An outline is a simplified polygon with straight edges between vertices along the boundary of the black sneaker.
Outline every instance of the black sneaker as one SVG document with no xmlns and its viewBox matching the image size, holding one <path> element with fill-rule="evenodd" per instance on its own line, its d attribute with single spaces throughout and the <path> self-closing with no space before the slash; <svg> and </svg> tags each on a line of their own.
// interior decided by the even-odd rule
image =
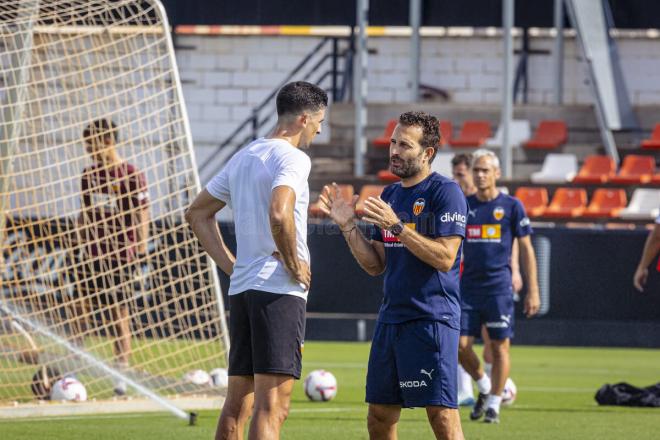
<svg viewBox="0 0 660 440">
<path fill-rule="evenodd" d="M 480 419 L 484 414 L 484 408 L 486 400 L 488 395 L 487 394 L 479 393 L 477 400 L 470 414 L 470 419 L 474 421 Z"/>
<path fill-rule="evenodd" d="M 493 423 L 497 424 L 500 423 L 499 415 L 497 411 L 493 408 L 488 408 L 485 413 L 484 423 Z"/>
</svg>

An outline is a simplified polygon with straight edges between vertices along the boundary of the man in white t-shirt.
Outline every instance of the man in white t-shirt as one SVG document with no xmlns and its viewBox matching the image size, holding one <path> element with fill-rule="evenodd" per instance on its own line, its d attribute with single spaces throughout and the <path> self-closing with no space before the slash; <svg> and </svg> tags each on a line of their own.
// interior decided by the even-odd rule
<svg viewBox="0 0 660 440">
<path fill-rule="evenodd" d="M 230 340 L 228 392 L 218 425 L 215 439 L 243 439 L 244 426 L 251 414 L 249 439 L 277 439 L 282 425 L 287 416 L 294 379 L 300 379 L 306 300 L 311 278 L 309 252 L 306 244 L 309 191 L 307 180 L 311 169 L 311 160 L 301 149 L 307 148 L 321 129 L 328 101 L 327 94 L 317 86 L 306 82 L 293 82 L 282 87 L 277 96 L 277 125 L 267 137 L 255 140 L 233 156 L 222 170 L 193 201 L 186 214 L 186 218 L 204 248 L 223 271 L 230 275 Z M 233 209 L 237 241 L 237 255 L 233 255 L 224 243 L 215 220 L 215 214 L 227 204 Z"/>
</svg>

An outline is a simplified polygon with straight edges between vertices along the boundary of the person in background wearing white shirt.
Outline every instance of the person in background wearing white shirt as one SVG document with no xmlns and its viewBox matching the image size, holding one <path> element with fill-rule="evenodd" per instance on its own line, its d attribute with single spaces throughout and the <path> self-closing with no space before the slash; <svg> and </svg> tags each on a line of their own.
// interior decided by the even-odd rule
<svg viewBox="0 0 660 440">
<path fill-rule="evenodd" d="M 230 341 L 228 391 L 216 432 L 216 439 L 243 439 L 244 427 L 250 415 L 249 439 L 278 439 L 281 427 L 287 416 L 294 379 L 300 379 L 306 300 L 311 278 L 309 253 L 306 242 L 309 195 L 308 180 L 312 161 L 301 149 L 307 148 L 316 135 L 320 134 L 328 101 L 325 91 L 308 82 L 292 82 L 282 87 L 277 96 L 277 125 L 267 137 L 255 140 L 233 156 L 221 171 L 196 198 L 186 212 L 186 218 L 203 247 L 222 270 L 231 276 L 229 293 L 230 315 L 229 331 Z M 215 214 L 227 205 L 233 210 L 237 241 L 237 255 L 233 255 L 224 243 L 215 220 Z"/>
</svg>

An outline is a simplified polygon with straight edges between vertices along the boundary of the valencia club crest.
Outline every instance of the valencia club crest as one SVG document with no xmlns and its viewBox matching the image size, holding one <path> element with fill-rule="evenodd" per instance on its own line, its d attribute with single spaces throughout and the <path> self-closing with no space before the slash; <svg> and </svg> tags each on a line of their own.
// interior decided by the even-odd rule
<svg viewBox="0 0 660 440">
<path fill-rule="evenodd" d="M 413 213 L 415 216 L 419 216 L 422 212 L 424 209 L 425 205 L 425 201 L 423 198 L 419 198 L 414 202 L 413 209 Z"/>
</svg>

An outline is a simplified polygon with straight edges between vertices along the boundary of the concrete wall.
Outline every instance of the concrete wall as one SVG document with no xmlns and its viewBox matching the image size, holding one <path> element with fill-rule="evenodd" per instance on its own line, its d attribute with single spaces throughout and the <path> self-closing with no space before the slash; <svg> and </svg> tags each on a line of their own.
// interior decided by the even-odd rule
<svg viewBox="0 0 660 440">
<path fill-rule="evenodd" d="M 250 114 L 250 109 L 262 100 L 320 40 L 315 37 L 295 37 L 219 36 L 215 37 L 179 36 L 178 45 L 190 47 L 177 53 L 182 79 L 186 81 L 184 92 L 188 106 L 195 140 L 203 160 L 208 147 L 215 145 Z M 449 91 L 453 102 L 460 104 L 499 104 L 502 79 L 502 43 L 498 37 L 460 37 L 432 38 L 422 38 L 421 83 Z M 407 86 L 409 39 L 397 37 L 376 37 L 369 40 L 369 47 L 376 52 L 369 57 L 369 101 L 373 103 L 400 103 L 409 101 Z M 660 40 L 633 38 L 619 38 L 618 44 L 624 74 L 633 105 L 660 105 Z M 545 37 L 531 39 L 531 49 L 544 51 L 548 54 L 532 55 L 529 59 L 529 104 L 551 104 L 553 100 L 553 39 Z M 567 38 L 565 48 L 564 104 L 589 104 L 591 100 L 587 80 L 585 63 L 581 61 L 575 39 Z M 520 47 L 520 40 L 516 40 L 516 47 Z"/>
</svg>

